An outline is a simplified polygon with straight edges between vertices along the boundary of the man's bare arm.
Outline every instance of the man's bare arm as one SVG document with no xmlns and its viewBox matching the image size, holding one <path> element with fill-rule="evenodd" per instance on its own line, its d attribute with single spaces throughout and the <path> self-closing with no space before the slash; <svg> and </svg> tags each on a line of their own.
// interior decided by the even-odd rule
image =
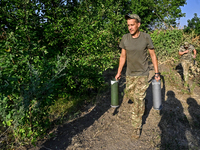
<svg viewBox="0 0 200 150">
<path fill-rule="evenodd" d="M 179 50 L 179 55 L 182 56 L 184 54 L 189 52 L 189 50 L 185 50 L 187 51 L 181 52 Z"/>
<path fill-rule="evenodd" d="M 126 50 L 124 49 L 122 49 L 119 62 L 118 72 L 116 76 L 115 77 L 116 80 L 120 79 L 121 75 L 121 72 L 126 61 Z"/>
<path fill-rule="evenodd" d="M 193 58 L 196 58 L 197 51 L 195 49 L 193 50 L 194 54 Z"/>
<path fill-rule="evenodd" d="M 150 54 L 150 58 L 151 57 L 154 68 L 156 75 L 155 73 L 155 78 L 157 81 L 160 80 L 160 75 L 158 69 L 158 63 L 156 55 L 154 49 L 148 49 Z"/>
</svg>

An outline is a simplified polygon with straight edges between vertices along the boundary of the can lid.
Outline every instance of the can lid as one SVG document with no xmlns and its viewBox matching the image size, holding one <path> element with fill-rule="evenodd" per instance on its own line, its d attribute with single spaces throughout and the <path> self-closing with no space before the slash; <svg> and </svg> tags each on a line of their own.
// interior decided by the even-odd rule
<svg viewBox="0 0 200 150">
<path fill-rule="evenodd" d="M 118 79 L 117 81 L 115 80 L 111 80 L 111 85 L 115 83 L 118 83 Z"/>
<path fill-rule="evenodd" d="M 119 105 L 115 106 L 112 105 L 110 106 L 115 108 L 120 106 Z"/>
<path fill-rule="evenodd" d="M 161 81 L 159 79 L 158 83 L 154 78 L 152 81 L 152 85 L 156 84 L 160 84 Z"/>
</svg>

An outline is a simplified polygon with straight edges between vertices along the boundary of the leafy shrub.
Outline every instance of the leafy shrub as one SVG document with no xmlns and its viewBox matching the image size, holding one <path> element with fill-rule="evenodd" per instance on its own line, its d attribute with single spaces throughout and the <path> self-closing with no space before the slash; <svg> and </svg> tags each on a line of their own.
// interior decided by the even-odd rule
<svg viewBox="0 0 200 150">
<path fill-rule="evenodd" d="M 111 68 L 118 62 L 118 43 L 123 34 L 128 32 L 124 15 L 130 12 L 137 13 L 143 18 L 142 28 L 146 29 L 149 23 L 158 19 L 154 13 L 152 16 L 153 7 L 160 6 L 151 2 L 147 4 L 147 0 L 142 0 L 135 5 L 136 1 L 132 3 L 128 0 L 117 0 L 104 1 L 100 0 L 94 1 L 90 0 L 86 1 L 62 1 L 58 0 L 50 1 L 32 1 L 26 0 L 22 1 L 16 0 L 5 0 L 0 2 L 1 4 L 0 16 L 1 20 L 0 55 L 0 113 L 3 124 L 11 129 L 15 137 L 15 142 L 19 144 L 34 143 L 40 136 L 44 135 L 50 124 L 48 116 L 48 109 L 59 97 L 76 96 L 81 96 L 90 88 L 99 88 L 103 82 L 102 74 L 106 69 Z M 156 38 L 156 31 L 152 34 L 157 48 L 161 52 L 160 56 L 173 53 L 174 46 L 170 47 L 169 53 L 164 51 L 172 39 L 176 46 L 176 37 L 174 32 L 162 31 L 168 40 L 163 42 L 163 37 Z M 164 19 L 163 12 L 171 14 L 175 17 L 183 15 L 180 10 L 174 14 L 174 9 L 185 3 L 184 1 L 177 5 L 169 2 L 164 5 L 172 4 L 170 11 L 166 12 L 164 7 L 160 13 Z M 164 49 L 162 44 L 166 44 Z"/>
<path fill-rule="evenodd" d="M 2 32 L 5 36 L 0 41 L 0 99 L 0 114 L 3 124 L 8 127 L 12 131 L 15 138 L 15 143 L 22 144 L 34 143 L 40 137 L 45 134 L 51 123 L 49 120 L 49 108 L 59 97 L 76 95 L 77 96 L 83 95 L 89 88 L 99 88 L 103 81 L 102 75 L 105 70 L 112 67 L 118 60 L 118 52 L 116 53 L 117 39 L 120 33 L 114 34 L 120 27 L 113 28 L 113 24 L 107 24 L 116 18 L 118 24 L 123 20 L 122 16 L 113 15 L 111 14 L 103 18 L 104 12 L 113 10 L 98 10 L 94 7 L 87 6 L 87 11 L 84 5 L 75 7 L 68 5 L 68 8 L 58 6 L 51 10 L 51 7 L 47 1 L 45 17 L 49 19 L 43 21 L 37 11 L 41 9 L 41 5 L 26 1 L 22 3 L 16 3 L 12 1 L 9 3 L 2 3 L 2 9 L 8 18 L 7 24 L 1 24 Z M 17 7 L 10 12 L 5 10 L 13 7 Z M 51 13 L 56 13 L 60 17 L 56 17 Z M 78 10 L 72 11 L 69 16 L 68 12 L 75 9 Z M 24 11 L 29 8 L 31 11 Z M 13 19 L 11 14 L 15 14 Z M 17 22 L 12 21 L 17 18 Z M 5 26 L 10 27 L 5 29 Z"/>
<path fill-rule="evenodd" d="M 48 119 L 48 115 L 47 112 L 49 107 L 53 102 L 57 95 L 56 94 L 59 89 L 59 85 L 57 82 L 59 78 L 65 75 L 63 71 L 66 67 L 68 63 L 69 59 L 64 55 L 53 58 L 52 59 L 40 58 L 40 56 L 35 55 L 31 55 L 29 49 L 24 49 L 23 44 L 18 40 L 20 39 L 12 32 L 8 34 L 6 41 L 2 42 L 1 46 L 3 49 L 0 56 L 1 64 L 1 68 L 0 73 L 1 77 L 0 94 L 1 99 L 0 104 L 0 114 L 2 118 L 3 124 L 10 127 L 14 134 L 15 138 L 19 142 L 30 141 L 34 142 L 38 136 L 44 134 L 46 130 L 50 123 Z M 45 50 L 44 46 L 43 48 L 37 47 L 37 49 L 41 49 Z M 8 45 L 10 50 L 6 50 Z"/>
<path fill-rule="evenodd" d="M 159 29 L 155 30 L 151 33 L 151 37 L 157 54 L 157 57 L 161 60 L 165 60 L 170 58 L 177 59 L 175 60 L 179 59 L 178 51 L 179 51 L 181 45 L 183 45 L 183 43 L 187 41 L 188 42 L 193 45 L 197 50 L 200 45 L 199 41 L 199 37 L 197 34 L 196 35 L 194 30 L 190 33 L 186 33 L 182 30 L 178 29 L 166 30 L 157 30 Z"/>
<path fill-rule="evenodd" d="M 182 42 L 183 36 L 183 31 L 181 30 L 176 29 L 172 30 L 155 30 L 151 35 L 152 40 L 154 44 L 155 49 L 157 54 L 157 57 L 160 59 L 165 59 L 170 57 L 177 58 L 178 54 L 178 51 Z"/>
</svg>

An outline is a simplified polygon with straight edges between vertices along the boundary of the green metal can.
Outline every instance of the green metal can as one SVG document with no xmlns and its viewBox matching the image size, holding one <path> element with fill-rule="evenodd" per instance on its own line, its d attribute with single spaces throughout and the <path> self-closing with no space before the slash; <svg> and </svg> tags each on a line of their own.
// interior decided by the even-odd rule
<svg viewBox="0 0 200 150">
<path fill-rule="evenodd" d="M 118 80 L 114 79 L 112 79 L 111 82 L 111 107 L 118 107 L 119 106 L 118 91 Z"/>
</svg>

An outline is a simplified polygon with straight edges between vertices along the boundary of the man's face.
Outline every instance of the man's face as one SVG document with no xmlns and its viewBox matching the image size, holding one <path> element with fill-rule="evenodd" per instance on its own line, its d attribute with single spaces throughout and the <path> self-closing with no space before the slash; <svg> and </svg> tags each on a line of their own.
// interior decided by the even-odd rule
<svg viewBox="0 0 200 150">
<path fill-rule="evenodd" d="M 137 22 L 136 19 L 128 19 L 127 22 L 128 27 L 129 31 L 131 34 L 132 35 L 136 34 L 137 32 L 138 30 L 139 32 L 140 23 Z"/>
</svg>

